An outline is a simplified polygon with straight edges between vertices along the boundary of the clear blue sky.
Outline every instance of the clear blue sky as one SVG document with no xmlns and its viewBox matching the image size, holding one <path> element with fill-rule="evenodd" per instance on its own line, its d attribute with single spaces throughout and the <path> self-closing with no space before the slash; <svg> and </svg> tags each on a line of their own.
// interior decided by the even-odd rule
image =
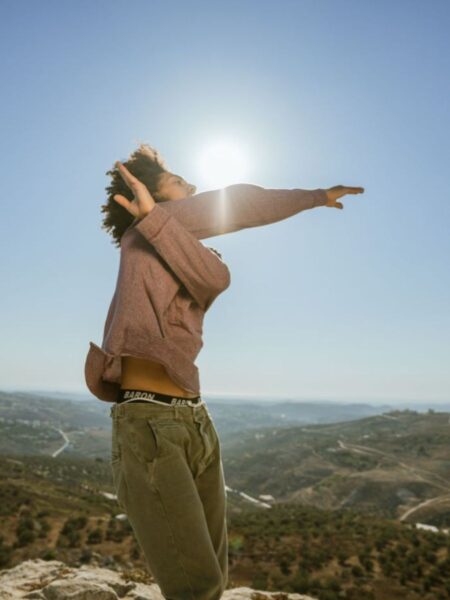
<svg viewBox="0 0 450 600">
<path fill-rule="evenodd" d="M 326 188 L 338 184 L 365 186 L 365 194 L 343 198 L 344 210 L 319 207 L 274 224 L 204 240 L 221 251 L 233 280 L 205 317 L 204 346 L 197 360 L 203 394 L 239 394 L 351 400 L 448 400 L 450 387 L 449 324 L 449 257 L 450 3 L 446 1 L 230 1 L 224 2 L 79 0 L 75 2 L 3 0 L 1 25 L 1 147 L 3 192 L 0 313 L 2 346 L 0 389 L 36 389 L 85 391 L 83 368 L 90 339 L 100 345 L 105 316 L 115 285 L 119 256 L 107 233 L 100 228 L 108 170 L 116 159 L 125 160 L 141 140 L 158 148 L 170 167 L 205 191 L 205 174 L 198 171 L 198 155 L 202 147 L 230 135 L 246 148 L 251 165 L 244 182 L 275 188 Z"/>
</svg>

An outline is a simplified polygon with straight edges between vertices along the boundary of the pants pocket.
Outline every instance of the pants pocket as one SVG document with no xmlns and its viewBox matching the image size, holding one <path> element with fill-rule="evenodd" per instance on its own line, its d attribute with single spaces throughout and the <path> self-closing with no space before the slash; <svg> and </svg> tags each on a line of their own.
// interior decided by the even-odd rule
<svg viewBox="0 0 450 600">
<path fill-rule="evenodd" d="M 203 468 L 206 468 L 208 464 L 215 460 L 217 455 L 218 455 L 220 459 L 220 444 L 219 439 L 214 423 L 210 417 L 209 419 L 204 422 L 203 427 L 203 436 L 205 449 L 205 453 L 203 463 Z"/>
<path fill-rule="evenodd" d="M 124 447 L 129 449 L 140 462 L 145 463 L 152 463 L 161 455 L 162 446 L 157 431 L 156 427 L 151 419 L 145 418 L 138 418 L 134 419 L 126 419 L 123 424 L 123 428 L 122 443 Z"/>
</svg>

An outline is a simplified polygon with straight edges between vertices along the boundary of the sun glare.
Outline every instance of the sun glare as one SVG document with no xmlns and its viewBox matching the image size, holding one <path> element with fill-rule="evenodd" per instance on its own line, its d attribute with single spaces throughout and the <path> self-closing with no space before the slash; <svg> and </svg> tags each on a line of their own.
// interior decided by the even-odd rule
<svg viewBox="0 0 450 600">
<path fill-rule="evenodd" d="M 221 140 L 207 145 L 200 154 L 198 164 L 199 174 L 205 185 L 211 188 L 221 188 L 236 183 L 244 183 L 248 175 L 248 159 L 242 145 L 230 140 Z"/>
</svg>

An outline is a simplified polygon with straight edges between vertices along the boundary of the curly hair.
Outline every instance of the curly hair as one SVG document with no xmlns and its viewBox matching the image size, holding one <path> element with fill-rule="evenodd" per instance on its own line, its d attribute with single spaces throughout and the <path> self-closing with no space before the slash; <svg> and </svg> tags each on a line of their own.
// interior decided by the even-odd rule
<svg viewBox="0 0 450 600">
<path fill-rule="evenodd" d="M 135 217 L 113 199 L 115 194 L 121 194 L 131 201 L 133 200 L 133 193 L 127 185 L 118 170 L 114 166 L 105 173 L 111 177 L 112 181 L 105 189 L 108 196 L 107 204 L 101 205 L 101 212 L 105 214 L 102 223 L 101 228 L 110 233 L 116 246 L 120 247 L 121 238 L 126 229 L 133 223 Z M 148 144 L 141 143 L 126 161 L 121 161 L 133 175 L 146 185 L 150 193 L 157 203 L 158 185 L 160 174 L 168 171 L 167 165 L 157 150 Z"/>
</svg>

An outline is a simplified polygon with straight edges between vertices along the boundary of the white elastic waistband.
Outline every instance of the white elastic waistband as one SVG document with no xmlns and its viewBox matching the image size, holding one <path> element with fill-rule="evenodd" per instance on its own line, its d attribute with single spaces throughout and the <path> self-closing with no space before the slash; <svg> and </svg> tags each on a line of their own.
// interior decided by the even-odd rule
<svg viewBox="0 0 450 600">
<path fill-rule="evenodd" d="M 172 398 L 172 402 L 168 403 L 152 399 L 137 396 L 119 403 L 117 404 L 121 405 L 132 402 L 138 400 L 147 402 L 151 403 L 155 403 L 159 404 L 163 406 L 184 406 L 197 407 L 202 406 L 205 402 L 202 397 L 201 402 L 194 403 L 190 400 L 188 398 L 184 399 L 176 398 Z"/>
</svg>

